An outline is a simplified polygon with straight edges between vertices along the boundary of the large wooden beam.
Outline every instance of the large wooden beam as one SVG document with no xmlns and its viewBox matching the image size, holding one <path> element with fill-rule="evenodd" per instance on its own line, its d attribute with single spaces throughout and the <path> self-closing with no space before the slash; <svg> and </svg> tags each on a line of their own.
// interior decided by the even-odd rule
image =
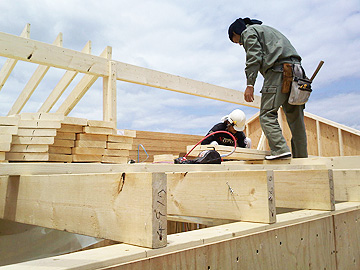
<svg viewBox="0 0 360 270">
<path fill-rule="evenodd" d="M 0 178 L 0 218 L 27 224 L 35 225 L 118 241 L 151 248 L 156 248 L 165 246 L 167 242 L 167 217 L 166 177 L 164 173 L 108 173 L 110 174 L 52 175 L 4 176 Z"/>
<path fill-rule="evenodd" d="M 109 121 L 113 122 L 116 126 L 117 117 L 116 112 L 117 114 L 117 109 L 116 76 L 116 64 L 114 61 L 110 61 L 109 64 L 109 75 L 108 77 L 104 77 L 103 82 L 103 120 L 105 121 Z"/>
<path fill-rule="evenodd" d="M 244 100 L 244 92 L 193 80 L 186 78 L 165 73 L 120 62 L 117 62 L 117 79 L 123 81 L 164 89 L 211 99 L 257 108 L 260 108 L 260 96 L 255 95 L 255 98 L 253 102 L 249 103 Z"/>
<path fill-rule="evenodd" d="M 274 171 L 275 185 L 275 191 L 276 205 L 277 207 L 306 209 L 323 210 L 334 210 L 335 208 L 333 174 L 332 170 L 290 170 Z"/>
<path fill-rule="evenodd" d="M 167 173 L 168 184 L 168 214 L 175 215 L 204 217 L 258 222 L 271 223 L 276 221 L 275 199 L 273 195 L 274 191 L 274 179 L 271 171 L 237 171 L 203 172 Z"/>
<path fill-rule="evenodd" d="M 28 62 L 32 62 L 37 64 L 51 66 L 67 70 L 73 70 L 82 73 L 91 74 L 99 76 L 108 76 L 108 59 L 83 53 L 73 50 L 52 45 L 45 43 L 0 32 L 0 56 L 11 58 Z"/>
</svg>

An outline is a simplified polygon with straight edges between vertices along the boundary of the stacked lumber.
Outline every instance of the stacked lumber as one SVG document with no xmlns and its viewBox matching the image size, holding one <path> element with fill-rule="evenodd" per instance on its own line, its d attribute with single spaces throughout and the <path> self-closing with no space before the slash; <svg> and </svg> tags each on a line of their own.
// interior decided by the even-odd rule
<svg viewBox="0 0 360 270">
<path fill-rule="evenodd" d="M 130 153 L 130 158 L 137 161 L 142 162 L 146 160 L 146 162 L 154 162 L 154 155 L 174 155 L 175 159 L 181 155 L 185 155 L 186 151 L 186 147 L 191 144 L 195 144 L 204 137 L 203 136 L 195 135 L 180 134 L 170 133 L 154 132 L 146 131 L 133 131 L 135 135 Z M 140 146 L 141 145 L 145 148 L 146 152 Z M 147 153 L 150 156 L 147 159 Z"/>
<path fill-rule="evenodd" d="M 87 119 L 71 117 L 64 117 L 64 120 L 62 121 L 60 129 L 57 130 L 57 134 L 54 141 L 54 144 L 50 146 L 49 151 L 51 153 L 57 157 L 57 160 L 50 160 L 52 161 L 65 162 L 69 163 L 73 161 L 73 151 L 75 144 L 77 134 L 82 133 L 84 128 L 87 124 Z"/>
<path fill-rule="evenodd" d="M 50 161 L 51 159 L 56 157 L 49 153 L 49 145 L 53 145 L 57 129 L 61 127 L 61 122 L 64 116 L 55 114 L 29 113 L 24 113 L 18 116 L 19 120 L 16 128 L 18 129 L 16 134 L 13 134 L 13 137 L 10 150 L 6 155 L 6 159 L 9 161 Z"/>
<path fill-rule="evenodd" d="M 16 135 L 18 131 L 18 127 L 17 126 L 19 121 L 18 117 L 12 116 L 14 117 L 0 117 L 0 162 L 5 162 L 6 160 L 6 152 L 10 151 L 12 140 L 13 135 Z"/>
</svg>

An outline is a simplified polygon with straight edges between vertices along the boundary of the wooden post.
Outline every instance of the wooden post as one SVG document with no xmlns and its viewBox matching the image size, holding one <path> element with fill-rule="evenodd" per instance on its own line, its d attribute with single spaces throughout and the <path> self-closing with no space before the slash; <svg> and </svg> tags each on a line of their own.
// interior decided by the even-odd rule
<svg viewBox="0 0 360 270">
<path fill-rule="evenodd" d="M 321 136 L 320 124 L 319 120 L 316 120 L 316 128 L 317 138 L 317 142 L 318 156 L 322 156 L 322 151 Z"/>
<path fill-rule="evenodd" d="M 338 128 L 339 145 L 339 150 L 340 156 L 344 156 L 343 141 L 342 132 L 341 128 Z"/>
<path fill-rule="evenodd" d="M 115 123 L 116 126 L 117 116 L 117 107 L 116 86 L 116 63 L 113 61 L 109 61 L 109 75 L 108 77 L 104 77 L 103 82 L 103 120 L 106 121 L 110 121 Z"/>
</svg>

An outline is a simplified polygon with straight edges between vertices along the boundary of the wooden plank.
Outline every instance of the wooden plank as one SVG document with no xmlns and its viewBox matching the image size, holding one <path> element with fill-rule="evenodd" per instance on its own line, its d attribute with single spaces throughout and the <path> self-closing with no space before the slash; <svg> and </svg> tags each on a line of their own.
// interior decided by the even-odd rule
<svg viewBox="0 0 360 270">
<path fill-rule="evenodd" d="M 72 149 L 73 148 L 69 147 L 51 146 L 53 145 L 49 146 L 49 148 L 48 152 L 52 154 L 62 154 L 71 155 L 72 153 Z"/>
<path fill-rule="evenodd" d="M 19 117 L 17 116 L 0 116 L 0 126 L 17 126 L 19 121 Z"/>
<path fill-rule="evenodd" d="M 76 147 L 72 148 L 72 154 L 77 155 L 104 155 L 105 153 L 105 149 L 103 148 L 91 148 L 79 147 Z"/>
<path fill-rule="evenodd" d="M 260 108 L 260 96 L 255 95 L 254 102 L 249 103 L 244 101 L 244 92 L 210 84 L 181 77 L 136 66 L 116 61 L 117 67 L 117 79 L 123 81 L 149 86 L 192 95 L 237 104 L 256 108 Z"/>
<path fill-rule="evenodd" d="M 132 149 L 132 145 L 131 144 L 121 143 L 107 142 L 106 144 L 106 148 L 109 149 L 117 149 L 126 150 L 130 150 Z"/>
<path fill-rule="evenodd" d="M 15 59 L 7 59 L 2 68 L 0 72 L 0 90 L 1 90 L 11 73 L 15 66 L 17 62 L 17 60 Z M 19 37 L 30 38 L 30 24 L 26 24 L 25 27 Z"/>
<path fill-rule="evenodd" d="M 57 131 L 55 139 L 73 140 L 74 142 L 76 139 L 76 133 L 64 132 Z"/>
<path fill-rule="evenodd" d="M 0 134 L 10 134 L 14 135 L 17 134 L 18 130 L 18 127 L 16 126 L 0 126 Z"/>
<path fill-rule="evenodd" d="M 47 153 L 6 153 L 6 160 L 13 161 L 48 161 L 49 159 L 49 154 Z"/>
<path fill-rule="evenodd" d="M 360 202 L 360 169 L 350 169 L 342 170 L 338 169 L 333 171 L 335 200 L 338 201 L 347 201 Z"/>
<path fill-rule="evenodd" d="M 50 94 L 46 100 L 42 105 L 39 110 L 39 112 L 49 112 L 53 107 L 60 97 L 71 83 L 78 73 L 77 71 L 71 71 L 67 70 L 61 79 Z M 91 54 L 91 41 L 88 41 L 84 48 L 83 48 L 81 52 L 89 54 Z"/>
<path fill-rule="evenodd" d="M 90 134 L 97 134 L 110 135 L 115 133 L 115 130 L 113 128 L 99 127 L 86 126 L 85 128 L 84 126 L 84 132 Z"/>
<path fill-rule="evenodd" d="M 128 162 L 128 157 L 123 157 L 107 156 L 102 156 L 102 158 L 101 162 L 104 163 L 109 163 L 120 164 L 124 164 Z"/>
<path fill-rule="evenodd" d="M 133 143 L 133 137 L 117 135 L 108 135 L 107 137 L 107 141 L 110 142 L 118 142 L 122 143 L 131 144 Z"/>
<path fill-rule="evenodd" d="M 323 210 L 335 210 L 334 187 L 332 170 L 284 170 L 280 171 L 274 170 L 276 206 L 278 207 Z"/>
<path fill-rule="evenodd" d="M 55 137 L 57 133 L 57 131 L 56 129 L 46 128 L 35 128 L 37 129 L 31 128 L 18 128 L 18 132 L 17 134 L 18 136 L 33 137 Z"/>
<path fill-rule="evenodd" d="M 12 135 L 10 134 L 0 134 L 0 143 L 11 143 L 12 141 Z"/>
<path fill-rule="evenodd" d="M 225 159 L 244 160 L 262 160 L 266 157 L 265 156 L 270 154 L 270 152 L 261 150 L 237 147 L 234 153 L 229 156 L 225 157 Z M 198 156 L 202 151 L 214 149 L 222 155 L 230 153 L 233 149 L 233 147 L 231 146 L 215 145 L 217 146 L 211 145 L 197 145 L 192 151 L 189 155 L 192 156 Z M 187 153 L 194 147 L 192 144 L 191 146 L 187 146 Z"/>
<path fill-rule="evenodd" d="M 20 114 L 20 119 L 23 120 L 44 120 L 59 121 L 63 121 L 64 119 L 64 114 L 50 113 L 39 112 L 33 113 L 24 112 Z"/>
<path fill-rule="evenodd" d="M 53 146 L 64 147 L 74 147 L 75 143 L 75 141 L 71 140 L 60 139 L 56 138 L 54 141 Z"/>
<path fill-rule="evenodd" d="M 87 154 L 89 155 L 81 154 L 82 155 L 76 154 L 72 154 L 72 158 L 73 162 L 98 162 L 98 163 L 102 161 L 102 155 L 93 155 Z"/>
<path fill-rule="evenodd" d="M 5 152 L 0 152 L 0 160 L 1 162 L 5 162 L 6 158 L 5 156 Z"/>
<path fill-rule="evenodd" d="M 34 144 L 53 144 L 54 142 L 54 137 L 28 137 L 18 136 L 14 136 L 13 139 L 12 144 L 23 144 L 27 145 Z"/>
<path fill-rule="evenodd" d="M 86 126 L 88 120 L 84 118 L 73 117 L 65 116 L 63 122 L 62 120 L 62 124 L 67 125 L 75 125 Z"/>
<path fill-rule="evenodd" d="M 15 152 L 22 153 L 26 152 L 31 153 L 45 153 L 49 151 L 49 145 L 42 144 L 44 145 L 38 144 L 29 145 L 17 144 L 13 144 L 12 146 L 11 144 L 10 152 L 12 152 L 17 153 Z"/>
<path fill-rule="evenodd" d="M 87 125 L 91 127 L 101 127 L 114 129 L 116 128 L 116 124 L 114 122 L 108 121 L 92 120 L 88 120 Z"/>
<path fill-rule="evenodd" d="M 107 141 L 107 135 L 101 134 L 91 134 L 79 133 L 81 134 L 76 134 L 76 140 L 95 141 Z"/>
<path fill-rule="evenodd" d="M 322 151 L 322 145 L 321 134 L 320 123 L 317 119 L 316 121 L 316 125 L 317 139 L 318 157 L 319 156 L 323 156 Z"/>
<path fill-rule="evenodd" d="M 43 65 L 39 65 L 20 94 L 17 99 L 8 113 L 8 115 L 19 114 L 29 99 L 46 74 L 50 67 L 51 66 Z M 59 33 L 59 34 L 53 44 L 57 46 L 62 47 L 62 33 Z"/>
<path fill-rule="evenodd" d="M 65 133 L 63 132 L 76 133 L 82 133 L 83 131 L 83 126 L 79 125 L 67 124 L 62 123 L 60 128 L 59 131 Z"/>
<path fill-rule="evenodd" d="M 18 125 L 20 129 L 21 128 L 31 128 L 29 129 L 37 128 L 42 129 L 40 128 L 49 129 L 58 129 L 62 126 L 61 125 L 60 121 L 48 120 L 20 120 Z"/>
<path fill-rule="evenodd" d="M 93 148 L 106 148 L 106 141 L 95 141 L 81 140 L 77 141 L 79 140 L 75 141 L 75 147 Z"/>
<path fill-rule="evenodd" d="M 111 173 L 109 174 L 92 174 L 34 175 L 22 176 L 12 179 L 1 178 L 1 185 L 9 185 L 4 199 L 4 192 L 0 192 L 0 207 L 10 210 L 0 213 L 0 218 L 35 225 L 113 240 L 151 248 L 165 247 L 167 242 L 166 223 L 166 176 L 162 173 Z M 16 205 L 15 209 L 9 209 L 9 207 Z M 99 198 L 98 194 L 102 194 Z"/>
<path fill-rule="evenodd" d="M 59 154 L 49 153 L 49 161 L 52 162 L 62 162 L 71 163 L 73 159 L 72 156 L 73 155 Z"/>
<path fill-rule="evenodd" d="M 78 84 L 75 87 L 65 100 L 59 107 L 57 111 L 57 113 L 61 113 L 65 115 L 68 115 L 89 89 L 95 82 L 98 78 L 100 76 L 85 74 Z M 108 58 L 106 59 L 111 59 L 112 49 L 111 47 L 107 46 L 101 54 L 100 57 Z"/>
<path fill-rule="evenodd" d="M 0 152 L 6 152 L 10 151 L 11 143 L 9 142 L 1 142 L 0 140 Z"/>
<path fill-rule="evenodd" d="M 270 223 L 276 222 L 275 198 L 273 198 L 274 189 L 272 172 L 268 171 L 225 171 L 220 172 L 203 172 L 167 173 L 168 185 L 168 214 L 174 215 L 193 216 L 237 220 Z"/>
<path fill-rule="evenodd" d="M 105 154 L 103 154 L 107 156 L 111 156 L 128 157 L 129 155 L 129 150 L 125 150 L 111 149 L 105 149 Z"/>
</svg>

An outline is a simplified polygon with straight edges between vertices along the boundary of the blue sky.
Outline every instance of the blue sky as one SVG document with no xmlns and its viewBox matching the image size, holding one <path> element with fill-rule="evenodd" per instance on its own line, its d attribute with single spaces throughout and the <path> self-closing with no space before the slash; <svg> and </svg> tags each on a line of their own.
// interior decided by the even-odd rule
<svg viewBox="0 0 360 270">
<path fill-rule="evenodd" d="M 227 35 L 228 26 L 238 17 L 249 17 L 261 20 L 266 24 L 277 28 L 287 36 L 303 59 L 303 65 L 308 75 L 312 74 L 320 60 L 324 60 L 324 65 L 313 83 L 313 93 L 306 107 L 308 112 L 360 130 L 360 66 L 358 62 L 360 58 L 360 0 L 338 1 L 319 0 L 295 1 L 245 1 L 231 0 L 227 1 L 167 0 L 102 1 L 56 0 L 5 0 L 0 2 L 2 13 L 0 20 L 0 31 L 16 35 L 20 34 L 26 23 L 31 23 L 31 38 L 51 44 L 60 31 L 64 37 L 63 47 L 81 51 L 88 40 L 92 40 L 92 53 L 98 56 L 107 45 L 113 48 L 113 59 L 119 61 L 230 88 L 244 91 L 246 83 L 244 71 L 245 53 L 242 48 L 230 42 Z M 118 82 L 118 128 L 193 134 L 204 134 L 225 115 L 235 108 L 243 109 L 249 119 L 257 111 L 256 109 L 123 82 Z M 6 115 L 11 105 L 17 97 L 36 68 L 35 64 L 19 62 L 8 81 L 0 92 L 0 115 Z M 99 79 L 69 115 L 90 119 L 102 119 L 102 80 Z M 46 97 L 62 76 L 63 70 L 50 69 L 23 111 L 37 111 Z M 82 76 L 78 76 L 55 107 L 55 111 Z M 255 88 L 255 93 L 259 94 L 262 82 L 260 73 Z M 4 63 L 6 59 L 0 58 L 0 65 Z"/>
</svg>

